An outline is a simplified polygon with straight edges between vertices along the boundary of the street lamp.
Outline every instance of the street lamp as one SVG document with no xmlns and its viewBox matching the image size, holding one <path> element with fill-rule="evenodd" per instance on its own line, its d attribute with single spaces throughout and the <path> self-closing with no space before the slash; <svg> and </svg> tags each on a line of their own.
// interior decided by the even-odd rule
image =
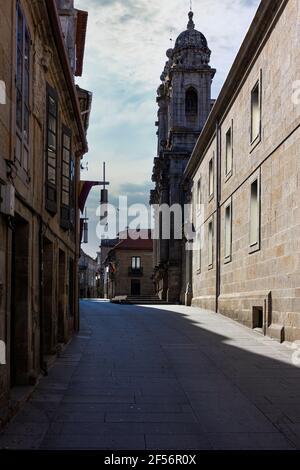
<svg viewBox="0 0 300 470">
<path fill-rule="evenodd" d="M 95 277 L 96 283 L 96 287 L 97 297 L 100 297 L 99 289 L 100 285 L 100 281 L 101 277 L 99 272 L 96 272 Z"/>
<path fill-rule="evenodd" d="M 85 217 L 81 220 L 83 220 L 83 243 L 86 244 L 88 243 L 88 220 L 89 220 L 87 216 L 87 208 L 85 208 Z"/>
</svg>

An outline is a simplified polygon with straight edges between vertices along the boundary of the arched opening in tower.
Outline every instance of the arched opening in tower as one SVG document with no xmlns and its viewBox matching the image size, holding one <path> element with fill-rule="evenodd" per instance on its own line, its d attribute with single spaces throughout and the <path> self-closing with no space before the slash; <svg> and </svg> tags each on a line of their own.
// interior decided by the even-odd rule
<svg viewBox="0 0 300 470">
<path fill-rule="evenodd" d="M 198 113 L 198 96 L 197 91 L 193 88 L 189 88 L 186 92 L 185 107 L 185 111 L 187 116 L 196 116 Z"/>
</svg>

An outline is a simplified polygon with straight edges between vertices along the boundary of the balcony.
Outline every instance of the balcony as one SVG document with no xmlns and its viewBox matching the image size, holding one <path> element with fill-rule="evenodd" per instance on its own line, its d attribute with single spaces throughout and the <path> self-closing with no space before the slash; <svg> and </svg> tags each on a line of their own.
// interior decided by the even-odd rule
<svg viewBox="0 0 300 470">
<path fill-rule="evenodd" d="M 143 269 L 142 267 L 138 268 L 134 268 L 130 267 L 128 269 L 128 275 L 132 277 L 142 277 L 143 275 Z"/>
</svg>

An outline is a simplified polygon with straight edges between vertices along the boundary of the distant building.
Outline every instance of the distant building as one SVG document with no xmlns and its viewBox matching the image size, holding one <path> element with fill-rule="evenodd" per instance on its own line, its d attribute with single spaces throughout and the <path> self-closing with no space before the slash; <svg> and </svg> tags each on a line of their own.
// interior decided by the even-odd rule
<svg viewBox="0 0 300 470">
<path fill-rule="evenodd" d="M 105 263 L 109 252 L 119 241 L 118 237 L 115 239 L 105 239 L 101 241 L 101 244 L 99 248 L 98 256 L 98 260 L 100 267 L 100 297 L 105 298 L 105 292 L 106 292 L 104 287 L 105 281 L 105 271 L 106 267 Z"/>
<path fill-rule="evenodd" d="M 141 230 L 141 236 L 149 237 L 147 239 L 140 238 L 136 240 L 129 237 L 126 239 L 121 239 L 108 253 L 105 263 L 105 274 L 104 291 L 105 297 L 111 299 L 118 296 L 132 296 L 136 297 L 143 296 L 152 296 L 154 293 L 154 286 L 152 278 L 153 272 L 153 242 L 151 238 L 151 231 L 145 230 Z"/>
<path fill-rule="evenodd" d="M 79 261 L 79 292 L 80 298 L 96 298 L 101 296 L 100 283 L 101 276 L 100 275 L 100 271 L 99 256 L 95 259 L 88 255 L 81 249 L 81 255 Z"/>
</svg>

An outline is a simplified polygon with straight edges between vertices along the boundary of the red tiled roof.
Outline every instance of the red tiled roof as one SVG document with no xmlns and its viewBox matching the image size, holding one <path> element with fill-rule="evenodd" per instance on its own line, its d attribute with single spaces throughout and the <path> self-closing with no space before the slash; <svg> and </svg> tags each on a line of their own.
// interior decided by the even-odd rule
<svg viewBox="0 0 300 470">
<path fill-rule="evenodd" d="M 77 12 L 77 20 L 76 43 L 76 67 L 75 76 L 82 76 L 83 66 L 83 62 L 85 46 L 86 34 L 87 28 L 88 12 L 80 10 L 76 10 Z"/>
<path fill-rule="evenodd" d="M 153 241 L 151 237 L 151 230 L 141 230 L 139 233 L 142 238 L 134 239 L 132 238 L 134 231 L 129 230 L 126 234 L 128 238 L 119 240 L 118 244 L 110 251 L 117 250 L 136 250 L 153 251 Z M 121 237 L 124 235 L 124 231 L 119 234 Z"/>
</svg>

